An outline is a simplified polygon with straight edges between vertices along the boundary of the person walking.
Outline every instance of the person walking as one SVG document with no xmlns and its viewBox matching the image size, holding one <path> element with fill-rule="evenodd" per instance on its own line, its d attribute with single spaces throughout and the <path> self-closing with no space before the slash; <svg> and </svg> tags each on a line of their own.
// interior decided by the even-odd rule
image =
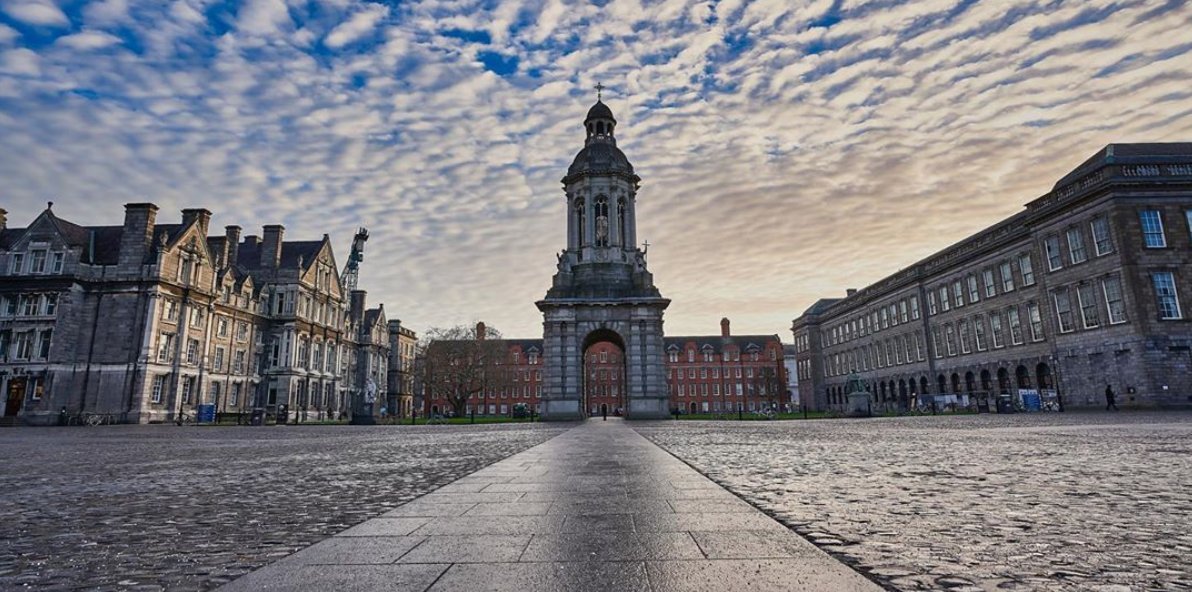
<svg viewBox="0 0 1192 592">
<path fill-rule="evenodd" d="M 1105 391 L 1105 398 L 1107 403 L 1106 407 L 1106 411 L 1112 410 L 1117 411 L 1119 410 L 1115 403 L 1116 395 L 1111 386 L 1107 384 Z"/>
</svg>

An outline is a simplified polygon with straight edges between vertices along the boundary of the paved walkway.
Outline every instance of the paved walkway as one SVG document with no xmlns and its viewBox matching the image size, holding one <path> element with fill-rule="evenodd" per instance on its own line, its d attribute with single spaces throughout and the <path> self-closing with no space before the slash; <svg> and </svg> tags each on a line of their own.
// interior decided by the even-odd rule
<svg viewBox="0 0 1192 592">
<path fill-rule="evenodd" d="M 644 591 L 876 591 L 880 588 L 637 434 L 620 420 L 589 421 L 549 441 L 480 470 L 381 516 L 367 521 L 221 587 L 226 592 L 263 590 L 408 591 Z"/>
</svg>

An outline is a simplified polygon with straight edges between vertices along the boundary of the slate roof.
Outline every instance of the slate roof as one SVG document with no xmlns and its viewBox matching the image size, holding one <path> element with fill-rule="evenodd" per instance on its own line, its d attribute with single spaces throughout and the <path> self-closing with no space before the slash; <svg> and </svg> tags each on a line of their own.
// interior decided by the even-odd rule
<svg viewBox="0 0 1192 592">
<path fill-rule="evenodd" d="M 586 172 L 599 172 L 612 171 L 633 174 L 634 170 L 632 165 L 622 151 L 609 141 L 593 141 L 583 148 L 576 156 L 568 170 L 568 176 Z"/>
<path fill-rule="evenodd" d="M 1058 189 L 1104 166 L 1112 164 L 1148 164 L 1187 163 L 1192 156 L 1192 142 L 1175 142 L 1171 143 L 1152 143 L 1110 144 L 1099 150 L 1079 166 L 1056 182 L 1053 189 Z"/>
<path fill-rule="evenodd" d="M 701 352 L 709 348 L 715 353 L 721 353 L 725 347 L 730 345 L 735 346 L 738 351 L 746 351 L 753 348 L 764 349 L 767 343 L 779 341 L 778 335 L 734 335 L 727 337 L 719 335 L 711 336 L 686 336 L 664 337 L 665 346 L 667 350 L 684 348 L 688 342 L 695 342 L 696 350 Z"/>
<path fill-rule="evenodd" d="M 280 267 L 287 268 L 297 266 L 298 258 L 302 256 L 303 266 L 309 266 L 323 246 L 323 240 L 314 241 L 282 241 Z M 249 270 L 260 269 L 260 253 L 263 243 L 254 243 L 242 242 L 238 249 L 237 264 Z"/>
<path fill-rule="evenodd" d="M 599 118 L 610 119 L 616 121 L 610 108 L 599 99 L 589 110 L 584 121 L 585 125 L 590 120 Z"/>
</svg>

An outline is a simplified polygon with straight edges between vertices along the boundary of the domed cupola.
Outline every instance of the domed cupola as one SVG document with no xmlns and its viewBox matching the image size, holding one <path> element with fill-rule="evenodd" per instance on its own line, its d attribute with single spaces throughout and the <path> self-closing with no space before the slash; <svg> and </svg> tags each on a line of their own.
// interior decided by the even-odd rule
<svg viewBox="0 0 1192 592">
<path fill-rule="evenodd" d="M 587 133 L 586 145 L 595 140 L 602 140 L 615 144 L 614 130 L 616 125 L 616 120 L 608 106 L 599 100 L 590 108 L 584 122 Z"/>
<path fill-rule="evenodd" d="M 617 146 L 614 133 L 617 122 L 610 108 L 599 99 L 590 109 L 583 123 L 586 131 L 584 147 L 577 154 L 568 170 L 564 183 L 576 175 L 599 173 L 617 173 L 634 177 L 634 168 L 625 155 Z"/>
</svg>

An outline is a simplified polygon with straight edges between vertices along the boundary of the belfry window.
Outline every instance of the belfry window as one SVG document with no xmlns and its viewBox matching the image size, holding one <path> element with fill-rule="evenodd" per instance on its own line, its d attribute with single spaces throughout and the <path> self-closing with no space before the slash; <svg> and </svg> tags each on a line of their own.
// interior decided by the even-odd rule
<svg viewBox="0 0 1192 592">
<path fill-rule="evenodd" d="M 580 237 L 580 246 L 588 242 L 587 237 L 585 224 L 586 220 L 585 215 L 585 202 L 582 198 L 575 200 L 575 211 L 577 227 L 577 231 Z"/>
<path fill-rule="evenodd" d="M 618 236 L 620 244 L 624 246 L 630 246 L 627 241 L 628 240 L 627 229 L 627 202 L 625 198 L 618 199 Z"/>
</svg>

